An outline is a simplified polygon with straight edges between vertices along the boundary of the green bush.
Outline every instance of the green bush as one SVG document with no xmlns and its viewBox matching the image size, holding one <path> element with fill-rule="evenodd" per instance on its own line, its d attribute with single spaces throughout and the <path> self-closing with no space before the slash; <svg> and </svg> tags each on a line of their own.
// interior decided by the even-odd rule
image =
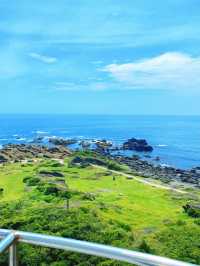
<svg viewBox="0 0 200 266">
<path fill-rule="evenodd" d="M 41 184 L 36 188 L 45 195 L 53 195 L 57 196 L 59 191 L 59 189 L 55 184 L 47 183 L 43 183 Z"/>
<path fill-rule="evenodd" d="M 25 182 L 27 186 L 35 186 L 39 184 L 41 180 L 39 179 L 41 178 L 35 177 L 25 177 L 23 180 L 24 184 Z"/>
<path fill-rule="evenodd" d="M 190 203 L 189 203 L 185 205 L 184 204 L 183 208 L 186 213 L 190 216 L 196 218 L 200 218 L 200 203 L 199 205 Z"/>
<path fill-rule="evenodd" d="M 159 246 L 159 255 L 160 255 L 189 262 L 191 263 L 200 264 L 200 247 L 199 243 L 200 235 L 200 228 L 199 226 L 190 224 L 191 225 L 175 226 L 171 226 L 168 228 L 159 232 L 155 235 L 154 240 L 158 241 L 157 245 Z"/>
<path fill-rule="evenodd" d="M 107 165 L 108 169 L 112 170 L 119 171 L 121 170 L 121 166 L 118 164 L 114 162 L 110 161 L 110 163 L 109 161 Z"/>
<path fill-rule="evenodd" d="M 66 199 L 70 199 L 72 196 L 72 195 L 70 191 L 66 191 L 62 190 L 64 191 L 59 191 L 58 195 L 62 198 Z"/>
<path fill-rule="evenodd" d="M 23 178 L 23 183 L 25 183 L 30 179 L 34 177 L 31 176 L 27 176 Z"/>
<path fill-rule="evenodd" d="M 53 235 L 83 240 L 116 246 L 130 247 L 132 243 L 131 233 L 123 228 L 120 228 L 118 224 L 114 222 L 110 223 L 102 220 L 98 213 L 93 210 L 85 208 L 73 209 L 67 211 L 63 208 L 59 208 L 55 205 L 40 207 L 40 205 L 34 207 L 28 206 L 19 209 L 17 213 L 14 205 L 12 204 L 1 204 L 0 209 L 1 220 L 0 221 L 0 227 L 5 228 L 26 231 L 34 232 Z M 70 252 L 63 251 L 56 249 L 52 249 L 24 244 L 20 244 L 18 247 L 19 260 L 21 266 L 34 265 L 56 265 L 60 266 L 65 265 L 89 266 L 93 265 L 114 265 L 112 266 L 125 265 L 122 263 L 114 262 L 110 264 L 108 259 L 107 259 Z M 7 265 L 6 255 L 2 255 L 0 258 L 0 266 Z M 103 262 L 108 262 L 108 264 L 100 264 Z"/>
<path fill-rule="evenodd" d="M 152 253 L 152 250 L 148 243 L 144 240 L 143 240 L 139 246 L 140 247 L 138 247 L 141 252 L 150 253 Z"/>
<path fill-rule="evenodd" d="M 26 183 L 28 187 L 29 186 L 35 186 L 39 184 L 40 182 L 40 178 L 34 177 L 29 179 L 28 179 Z"/>
</svg>

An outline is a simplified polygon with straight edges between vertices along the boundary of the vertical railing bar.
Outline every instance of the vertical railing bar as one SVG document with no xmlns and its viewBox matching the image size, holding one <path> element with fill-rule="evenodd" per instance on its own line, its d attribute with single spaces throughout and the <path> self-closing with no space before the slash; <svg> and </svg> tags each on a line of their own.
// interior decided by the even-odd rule
<svg viewBox="0 0 200 266">
<path fill-rule="evenodd" d="M 2 253 L 9 248 L 10 244 L 11 246 L 12 244 L 13 243 L 15 239 L 15 236 L 12 232 L 10 233 L 5 237 L 4 237 L 2 241 L 0 241 L 0 253 Z"/>
<path fill-rule="evenodd" d="M 12 244 L 9 248 L 9 266 L 18 266 L 17 255 L 17 246 L 16 242 Z"/>
</svg>

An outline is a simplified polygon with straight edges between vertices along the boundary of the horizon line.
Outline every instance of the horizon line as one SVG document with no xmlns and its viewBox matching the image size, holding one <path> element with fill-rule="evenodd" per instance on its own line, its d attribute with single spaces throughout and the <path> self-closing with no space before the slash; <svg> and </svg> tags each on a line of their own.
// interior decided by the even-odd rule
<svg viewBox="0 0 200 266">
<path fill-rule="evenodd" d="M 0 115 L 39 115 L 37 116 L 46 115 L 61 115 L 78 116 L 112 116 L 180 116 L 178 117 L 183 116 L 200 116 L 200 114 L 127 114 L 123 114 L 101 113 L 10 113 L 2 112 L 4 113 L 0 113 Z"/>
</svg>

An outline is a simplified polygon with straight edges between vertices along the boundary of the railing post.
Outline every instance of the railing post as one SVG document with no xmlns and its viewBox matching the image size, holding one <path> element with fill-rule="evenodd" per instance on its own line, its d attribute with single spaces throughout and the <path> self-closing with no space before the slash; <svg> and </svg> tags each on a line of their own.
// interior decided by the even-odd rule
<svg viewBox="0 0 200 266">
<path fill-rule="evenodd" d="M 16 243 L 13 243 L 9 248 L 9 266 L 18 266 L 17 259 L 17 250 Z"/>
</svg>

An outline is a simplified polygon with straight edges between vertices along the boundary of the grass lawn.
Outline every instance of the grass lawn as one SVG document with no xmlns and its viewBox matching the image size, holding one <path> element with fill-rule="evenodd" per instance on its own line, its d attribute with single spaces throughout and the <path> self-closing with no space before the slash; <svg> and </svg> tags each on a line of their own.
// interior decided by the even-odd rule
<svg viewBox="0 0 200 266">
<path fill-rule="evenodd" d="M 128 180 L 122 176 L 115 176 L 115 180 L 113 180 L 113 175 L 108 176 L 103 175 L 104 171 L 90 167 L 90 169 L 78 169 L 77 178 L 71 177 L 71 175 L 67 175 L 66 180 L 70 188 L 76 190 L 93 193 L 96 195 L 96 200 L 88 203 L 98 208 L 102 202 L 105 206 L 105 209 L 102 214 L 106 218 L 110 218 L 125 222 L 131 225 L 134 229 L 139 230 L 147 228 L 159 227 L 165 226 L 166 223 L 182 220 L 190 221 L 191 219 L 183 212 L 182 205 L 186 202 L 186 198 L 180 199 L 173 199 L 176 193 L 152 187 L 138 182 L 134 180 Z M 77 172 L 77 169 L 72 169 Z"/>
<path fill-rule="evenodd" d="M 8 164 L 0 167 L 0 188 L 4 188 L 3 196 L 1 196 L 0 201 L 14 201 L 21 198 L 34 199 L 33 204 L 34 208 L 44 206 L 49 204 L 53 208 L 64 208 L 66 201 L 56 199 L 52 202 L 44 201 L 44 196 L 40 196 L 40 193 L 32 188 L 26 186 L 23 182 L 23 178 L 29 176 L 37 176 L 41 170 L 55 171 L 60 172 L 64 175 L 67 185 L 71 191 L 81 192 L 74 195 L 70 200 L 70 208 L 77 208 L 84 207 L 96 210 L 104 222 L 113 220 L 119 223 L 124 223 L 128 225 L 133 233 L 135 241 L 132 248 L 137 247 L 144 238 L 154 249 L 156 254 L 173 256 L 173 248 L 168 254 L 167 243 L 160 252 L 160 243 L 155 239 L 155 235 L 173 226 L 179 230 L 184 230 L 179 227 L 185 225 L 191 227 L 193 231 L 198 230 L 198 226 L 194 224 L 194 219 L 185 214 L 182 207 L 187 201 L 192 193 L 183 194 L 150 186 L 137 181 L 133 179 L 128 179 L 121 175 L 115 174 L 108 170 L 101 169 L 94 166 L 90 166 L 85 168 L 75 167 L 68 167 L 68 163 L 66 160 L 65 165 L 59 165 L 55 167 L 51 161 L 47 160 L 35 163 L 23 165 L 19 163 Z M 82 199 L 83 192 L 94 196 L 93 199 Z M 179 249 L 173 257 L 180 258 L 186 256 L 178 253 Z M 182 235 L 185 231 L 180 231 Z M 181 238 L 179 244 L 181 245 Z"/>
<path fill-rule="evenodd" d="M 184 220 L 190 222 L 191 220 L 183 211 L 182 206 L 186 201 L 185 196 L 182 194 L 182 199 L 174 197 L 177 193 L 152 187 L 133 180 L 126 179 L 126 177 L 117 175 L 91 166 L 86 168 L 76 168 L 78 167 L 69 168 L 66 166 L 57 167 L 56 171 L 62 171 L 66 178 L 66 182 L 70 189 L 94 194 L 96 199 L 93 201 L 81 201 L 81 205 L 85 205 L 97 208 L 105 219 L 110 218 L 127 223 L 132 226 L 133 226 L 134 230 L 144 230 L 147 228 L 161 227 L 170 222 L 174 222 L 180 220 Z M 41 169 L 55 170 L 48 162 L 33 165 L 29 164 L 23 166 L 19 163 L 13 164 L 9 164 L 0 168 L 0 185 L 4 190 L 3 196 L 0 201 L 10 201 L 18 199 L 28 193 L 23 182 L 23 178 L 26 176 L 32 175 Z M 76 198 L 71 200 L 72 202 L 79 201 L 81 200 Z"/>
</svg>

